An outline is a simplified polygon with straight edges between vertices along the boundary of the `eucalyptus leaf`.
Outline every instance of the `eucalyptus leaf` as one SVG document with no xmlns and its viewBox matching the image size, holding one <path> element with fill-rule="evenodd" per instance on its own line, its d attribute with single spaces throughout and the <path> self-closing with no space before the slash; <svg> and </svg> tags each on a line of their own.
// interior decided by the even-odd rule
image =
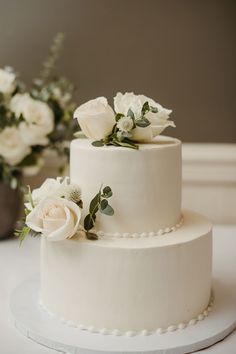
<svg viewBox="0 0 236 354">
<path fill-rule="evenodd" d="M 144 115 L 148 112 L 150 111 L 150 107 L 148 101 L 146 101 L 143 105 L 141 112 L 143 116 Z"/>
<path fill-rule="evenodd" d="M 105 209 L 101 209 L 101 213 L 105 214 L 106 215 L 110 216 L 114 215 L 114 209 L 108 204 L 106 208 Z"/>
<path fill-rule="evenodd" d="M 135 118 L 134 112 L 129 108 L 128 113 L 127 111 L 127 116 L 128 116 L 134 120 Z"/>
<path fill-rule="evenodd" d="M 115 117 L 117 123 L 122 117 L 124 117 L 124 114 L 120 113 L 117 113 Z"/>
<path fill-rule="evenodd" d="M 100 206 L 101 212 L 106 209 L 108 205 L 108 201 L 105 199 L 104 198 L 101 202 Z"/>
<path fill-rule="evenodd" d="M 92 145 L 96 147 L 100 147 L 104 146 L 104 142 L 101 140 L 96 141 L 92 142 Z"/>
<path fill-rule="evenodd" d="M 95 214 L 98 210 L 100 202 L 101 194 L 101 192 L 100 192 L 98 193 L 97 193 L 90 203 L 89 210 L 89 211 L 91 214 Z"/>
<path fill-rule="evenodd" d="M 129 141 L 131 140 L 126 139 L 125 141 L 119 142 L 119 146 L 125 147 L 128 148 L 137 149 L 135 150 L 139 149 L 139 146 L 135 144 L 136 143 Z"/>
<path fill-rule="evenodd" d="M 145 118 L 141 118 L 143 119 L 136 120 L 136 124 L 139 128 L 140 127 L 144 128 L 150 125 L 151 124 L 149 120 Z"/>
<path fill-rule="evenodd" d="M 89 214 L 85 217 L 84 222 L 84 227 L 86 231 L 88 231 L 93 228 L 94 224 L 94 222 L 96 219 L 96 215 L 92 216 L 94 217 L 92 218 L 91 214 Z"/>
<path fill-rule="evenodd" d="M 113 193 L 112 192 L 111 188 L 108 186 L 104 187 L 104 188 L 102 192 L 103 192 L 103 197 L 107 198 L 111 197 Z"/>
<path fill-rule="evenodd" d="M 150 109 L 152 113 L 158 113 L 158 108 L 156 107 L 150 106 Z"/>
<path fill-rule="evenodd" d="M 87 239 L 92 240 L 97 240 L 98 238 L 98 237 L 95 233 L 87 232 L 86 231 L 86 235 Z"/>
</svg>

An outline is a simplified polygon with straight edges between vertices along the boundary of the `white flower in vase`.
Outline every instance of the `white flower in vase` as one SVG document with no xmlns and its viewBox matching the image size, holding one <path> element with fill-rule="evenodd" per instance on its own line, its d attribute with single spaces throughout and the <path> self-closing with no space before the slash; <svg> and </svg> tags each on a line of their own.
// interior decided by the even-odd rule
<svg viewBox="0 0 236 354">
<path fill-rule="evenodd" d="M 14 126 L 10 127 L 8 127 L 4 128 L 0 134 L 0 154 L 5 160 L 9 165 L 13 166 L 18 164 L 31 152 L 31 148 L 26 144 L 22 138 L 22 137 L 18 128 Z"/>
<path fill-rule="evenodd" d="M 18 118 L 22 115 L 25 121 L 24 121 L 19 124 L 19 128 L 21 132 L 22 137 L 26 144 L 31 145 L 47 145 L 49 141 L 47 135 L 53 131 L 54 127 L 54 116 L 53 112 L 46 103 L 34 99 L 27 93 L 24 94 L 16 94 L 12 99 L 10 105 L 11 110 L 13 111 Z"/>
<path fill-rule="evenodd" d="M 4 95 L 8 95 L 12 94 L 16 87 L 15 81 L 16 77 L 14 73 L 7 70 L 1 69 L 0 70 L 0 93 L 3 93 Z"/>
</svg>

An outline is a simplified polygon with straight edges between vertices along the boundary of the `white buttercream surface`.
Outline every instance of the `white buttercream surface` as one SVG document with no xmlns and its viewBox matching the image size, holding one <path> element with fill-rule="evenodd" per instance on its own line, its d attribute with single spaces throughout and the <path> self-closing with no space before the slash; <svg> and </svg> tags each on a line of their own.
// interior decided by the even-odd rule
<svg viewBox="0 0 236 354">
<path fill-rule="evenodd" d="M 196 318 L 206 310 L 209 302 L 211 289 L 211 265 L 212 251 L 211 224 L 198 214 L 188 211 L 184 211 L 184 224 L 177 230 L 159 237 L 132 239 L 103 239 L 96 241 L 76 238 L 58 242 L 50 242 L 42 237 L 41 262 L 41 300 L 46 308 L 60 317 L 71 323 L 89 328 L 115 330 L 134 333 L 145 330 L 150 331 L 186 323 Z"/>
</svg>

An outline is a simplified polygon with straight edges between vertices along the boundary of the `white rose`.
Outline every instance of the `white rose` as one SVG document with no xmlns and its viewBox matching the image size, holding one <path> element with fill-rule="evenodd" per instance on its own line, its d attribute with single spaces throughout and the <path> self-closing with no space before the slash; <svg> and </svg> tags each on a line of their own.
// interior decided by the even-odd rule
<svg viewBox="0 0 236 354">
<path fill-rule="evenodd" d="M 16 165 L 22 161 L 24 157 L 26 157 L 31 151 L 31 150 L 28 145 L 25 144 L 19 131 L 16 127 L 6 127 L 0 134 L 0 155 L 5 159 L 8 164 L 13 166 Z"/>
<path fill-rule="evenodd" d="M 8 71 L 3 69 L 0 69 L 0 92 L 4 94 L 10 94 L 15 90 L 16 84 L 15 86 L 15 81 L 16 77 L 14 73 Z"/>
<path fill-rule="evenodd" d="M 74 203 L 63 198 L 52 197 L 44 199 L 27 215 L 26 220 L 26 225 L 31 229 L 37 232 L 39 232 L 50 240 L 53 241 L 59 241 L 67 239 L 65 238 L 70 238 L 75 235 L 79 227 L 79 223 L 81 218 L 81 211 L 79 207 Z"/>
<path fill-rule="evenodd" d="M 47 135 L 53 131 L 54 127 L 54 117 L 53 112 L 46 103 L 31 98 L 29 94 L 25 93 L 26 94 L 16 94 L 12 99 L 10 105 L 11 110 L 15 113 L 16 117 L 20 117 L 21 113 L 24 118 L 26 122 L 21 122 L 19 126 L 22 136 L 27 145 L 44 145 L 48 144 L 49 140 Z"/>
<path fill-rule="evenodd" d="M 104 138 L 112 132 L 113 127 L 116 123 L 115 119 L 115 115 L 113 109 L 109 106 L 106 97 L 100 97 L 95 99 L 91 100 L 84 104 L 78 107 L 74 113 L 74 118 L 77 118 L 78 122 L 83 133 L 90 139 L 95 140 L 99 140 Z"/>
<path fill-rule="evenodd" d="M 114 105 L 116 113 L 123 113 L 125 116 L 130 108 L 133 112 L 137 120 L 141 115 L 141 111 L 144 103 L 148 102 L 150 106 L 154 107 L 158 109 L 157 113 L 148 112 L 145 116 L 151 123 L 149 126 L 144 128 L 140 127 L 136 127 L 132 132 L 132 139 L 136 141 L 143 142 L 147 142 L 151 140 L 156 136 L 162 133 L 163 130 L 169 126 L 176 127 L 173 121 L 168 120 L 172 110 L 167 109 L 163 107 L 158 103 L 144 95 L 136 95 L 133 93 L 126 93 L 124 94 L 118 93 L 114 99 Z"/>
<path fill-rule="evenodd" d="M 55 179 L 53 178 L 47 178 L 42 185 L 38 188 L 37 188 L 32 191 L 32 198 L 34 205 L 36 205 L 41 201 L 47 197 L 52 197 L 52 196 L 56 197 L 60 197 L 63 195 L 65 186 L 69 185 L 69 178 L 62 179 L 60 178 Z"/>
</svg>

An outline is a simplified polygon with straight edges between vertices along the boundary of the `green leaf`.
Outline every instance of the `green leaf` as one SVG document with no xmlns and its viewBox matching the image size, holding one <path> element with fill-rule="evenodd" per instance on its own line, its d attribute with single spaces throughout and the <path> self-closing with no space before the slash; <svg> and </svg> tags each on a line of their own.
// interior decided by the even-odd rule
<svg viewBox="0 0 236 354">
<path fill-rule="evenodd" d="M 101 209 L 101 213 L 105 214 L 106 215 L 110 216 L 114 215 L 114 209 L 108 204 L 105 209 Z"/>
<path fill-rule="evenodd" d="M 150 107 L 148 101 L 146 101 L 143 105 L 141 112 L 143 116 L 144 115 L 148 112 L 150 111 Z"/>
<path fill-rule="evenodd" d="M 101 202 L 100 207 L 101 212 L 106 209 L 106 208 L 108 205 L 108 201 L 105 199 L 104 198 Z"/>
<path fill-rule="evenodd" d="M 136 120 L 136 124 L 139 128 L 140 127 L 144 128 L 150 125 L 151 124 L 149 120 L 145 118 L 141 118 L 143 119 Z"/>
<path fill-rule="evenodd" d="M 132 110 L 130 108 L 127 113 L 127 117 L 128 116 L 134 120 L 135 118 L 135 116 Z"/>
<path fill-rule="evenodd" d="M 104 142 L 101 140 L 96 141 L 92 142 L 92 145 L 96 147 L 100 147 L 104 146 Z"/>
<path fill-rule="evenodd" d="M 84 135 L 82 131 L 77 131 L 79 132 L 75 132 L 73 135 L 74 137 L 79 138 L 86 138 L 85 133 Z"/>
<path fill-rule="evenodd" d="M 152 113 L 158 113 L 158 108 L 156 107 L 150 106 L 150 109 Z"/>
<path fill-rule="evenodd" d="M 97 240 L 98 238 L 98 237 L 95 233 L 87 232 L 86 231 L 86 235 L 87 239 L 92 240 Z"/>
<path fill-rule="evenodd" d="M 95 214 L 98 210 L 100 202 L 101 194 L 100 190 L 99 193 L 97 193 L 90 203 L 89 210 L 89 211 L 91 214 Z"/>
<path fill-rule="evenodd" d="M 93 228 L 95 220 L 96 220 L 96 216 L 95 214 L 92 218 L 91 214 L 89 214 L 85 217 L 84 222 L 84 227 L 86 231 L 88 231 Z"/>
<path fill-rule="evenodd" d="M 124 114 L 120 113 L 117 113 L 115 117 L 117 123 L 122 117 L 124 117 Z"/>
<path fill-rule="evenodd" d="M 104 188 L 102 192 L 104 194 L 102 196 L 106 198 L 110 198 L 112 195 L 113 194 L 111 188 L 108 186 L 104 187 Z"/>
<path fill-rule="evenodd" d="M 28 195 L 29 201 L 33 209 L 35 207 L 32 196 L 30 185 L 27 186 L 28 190 Z"/>
<path fill-rule="evenodd" d="M 21 245 L 25 238 L 29 235 L 30 231 L 30 228 L 29 227 L 25 225 L 26 226 L 23 226 L 22 230 L 16 230 L 15 235 L 19 237 L 20 242 L 20 246 Z"/>
<path fill-rule="evenodd" d="M 137 149 L 135 150 L 139 149 L 139 146 L 134 143 L 130 141 L 127 141 L 128 139 L 125 141 L 119 142 L 115 141 L 117 142 L 114 142 L 114 146 L 115 145 L 128 148 Z"/>
</svg>

